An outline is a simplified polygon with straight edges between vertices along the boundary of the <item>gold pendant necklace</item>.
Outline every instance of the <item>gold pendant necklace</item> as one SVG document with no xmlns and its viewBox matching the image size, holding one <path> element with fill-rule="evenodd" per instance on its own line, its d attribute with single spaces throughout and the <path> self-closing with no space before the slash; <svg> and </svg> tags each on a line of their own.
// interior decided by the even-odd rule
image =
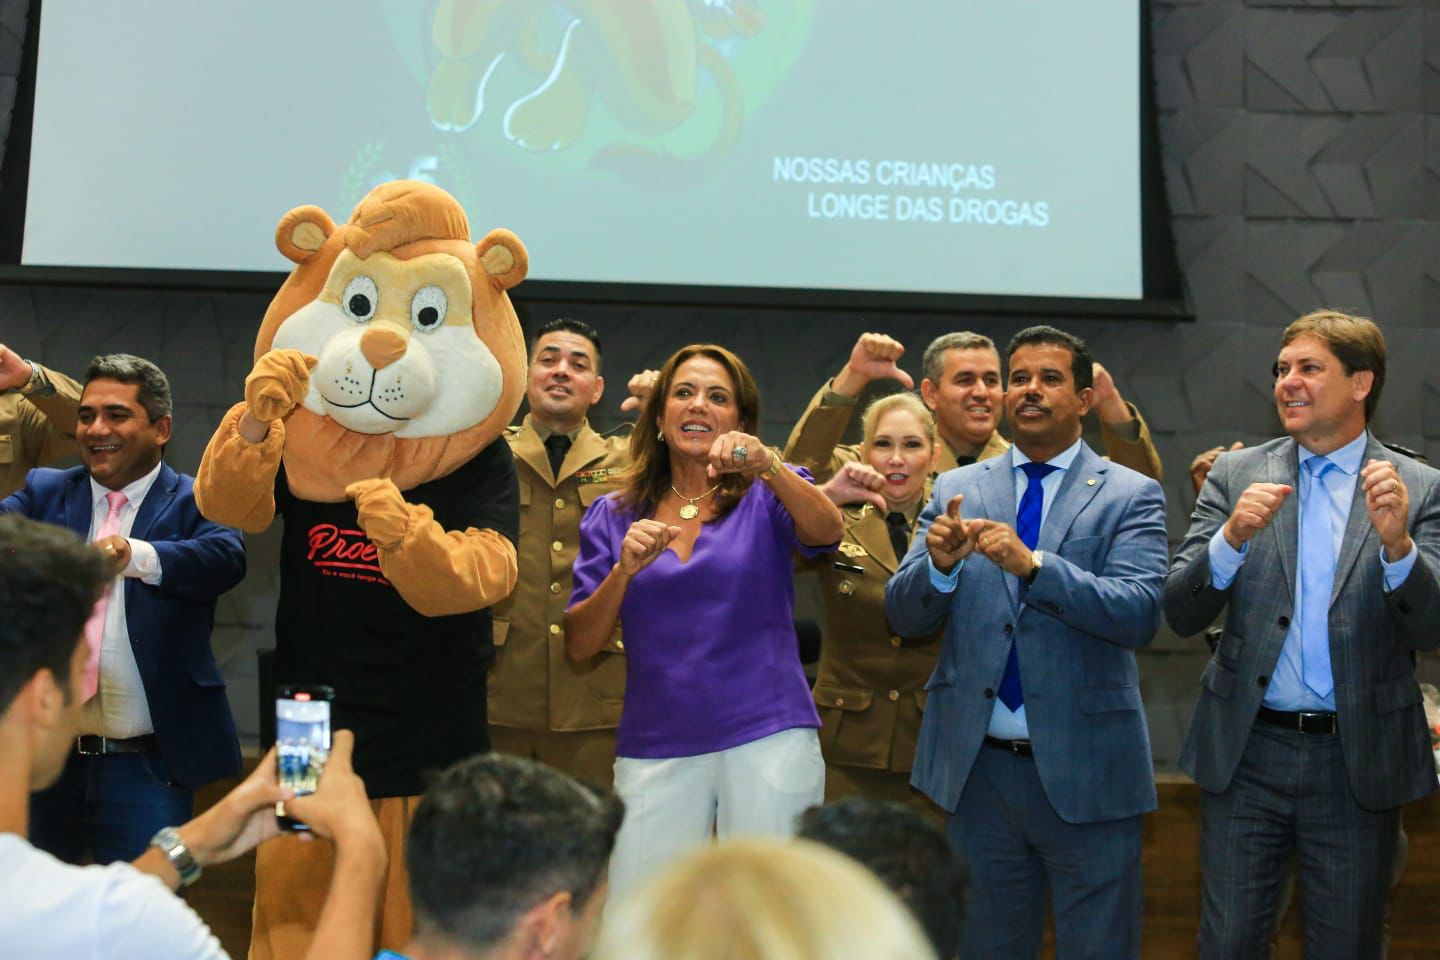
<svg viewBox="0 0 1440 960">
<path fill-rule="evenodd" d="M 684 495 L 672 484 L 671 488 L 677 497 L 687 501 L 685 505 L 680 508 L 679 512 L 680 518 L 688 520 L 697 517 L 700 509 L 695 504 L 700 500 L 708 496 L 718 489 L 718 483 L 701 494 L 691 498 Z"/>
</svg>

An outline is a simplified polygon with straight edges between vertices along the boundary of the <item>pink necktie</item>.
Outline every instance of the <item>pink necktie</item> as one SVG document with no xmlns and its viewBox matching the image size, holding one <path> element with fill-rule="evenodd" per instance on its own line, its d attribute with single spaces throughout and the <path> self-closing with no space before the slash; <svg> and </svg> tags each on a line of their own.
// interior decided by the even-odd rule
<svg viewBox="0 0 1440 960">
<path fill-rule="evenodd" d="M 98 689 L 99 666 L 103 639 L 104 627 L 109 598 L 114 586 L 113 581 L 108 584 L 97 601 L 85 627 L 85 633 L 89 647 L 89 654 L 84 670 L 82 697 L 87 701 L 95 696 Z M 105 495 L 109 510 L 93 540 L 98 541 L 119 533 L 121 526 L 121 514 L 128 503 L 126 495 L 118 490 Z"/>
</svg>

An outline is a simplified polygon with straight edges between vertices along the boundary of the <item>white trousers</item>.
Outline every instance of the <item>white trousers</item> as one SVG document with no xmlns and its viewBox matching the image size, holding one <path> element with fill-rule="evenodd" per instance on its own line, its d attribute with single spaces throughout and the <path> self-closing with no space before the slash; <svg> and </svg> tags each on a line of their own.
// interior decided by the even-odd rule
<svg viewBox="0 0 1440 960">
<path fill-rule="evenodd" d="M 612 856 L 609 874 L 610 904 L 618 903 L 629 892 L 683 854 L 710 841 L 712 836 L 723 838 L 740 835 L 794 836 L 798 814 L 823 801 L 825 768 L 815 728 L 792 728 L 726 750 L 686 757 L 662 759 L 616 758 L 614 788 L 625 804 L 625 814 Z"/>
</svg>

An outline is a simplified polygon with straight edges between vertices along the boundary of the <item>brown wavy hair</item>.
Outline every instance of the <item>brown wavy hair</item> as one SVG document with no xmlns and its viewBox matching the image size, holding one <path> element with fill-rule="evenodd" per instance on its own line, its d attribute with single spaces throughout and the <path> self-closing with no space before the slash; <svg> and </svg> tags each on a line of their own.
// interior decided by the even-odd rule
<svg viewBox="0 0 1440 960">
<path fill-rule="evenodd" d="M 652 515 L 664 495 L 671 490 L 672 480 L 669 451 L 659 438 L 659 422 L 679 365 L 699 355 L 721 364 L 731 378 L 739 420 L 736 429 L 753 435 L 757 433 L 760 411 L 758 388 L 748 368 L 738 356 L 726 348 L 715 344 L 691 344 L 678 350 L 662 366 L 654 388 L 646 400 L 630 439 L 631 466 L 621 477 L 620 503 L 647 516 Z M 737 472 L 721 475 L 715 501 L 718 516 L 722 516 L 734 508 L 750 487 L 754 478 Z"/>
</svg>

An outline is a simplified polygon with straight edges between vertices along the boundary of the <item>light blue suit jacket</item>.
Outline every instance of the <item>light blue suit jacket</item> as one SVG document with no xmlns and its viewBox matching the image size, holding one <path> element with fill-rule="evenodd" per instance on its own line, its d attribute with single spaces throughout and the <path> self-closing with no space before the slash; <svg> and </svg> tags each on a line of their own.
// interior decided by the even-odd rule
<svg viewBox="0 0 1440 960">
<path fill-rule="evenodd" d="M 962 517 L 993 519 L 1014 527 L 1017 509 L 1012 459 L 1008 454 L 949 471 L 938 478 L 909 552 L 886 590 L 886 614 L 900 635 L 920 638 L 946 624 L 943 650 L 932 677 L 912 775 L 913 784 L 947 810 L 954 810 L 986 734 L 1012 638 L 1017 646 L 1029 729 L 1039 776 L 1052 808 L 1067 823 L 1098 822 L 1142 814 L 1157 806 L 1152 761 L 1134 651 L 1150 643 L 1158 626 L 1167 559 L 1164 495 L 1157 481 L 1102 459 L 1084 444 L 1066 472 L 1039 535 L 1045 561 L 1021 606 L 1020 581 L 977 554 L 965 560 L 956 590 L 947 597 L 933 588 L 925 541 L 926 530 L 955 494 L 963 494 Z"/>
</svg>

